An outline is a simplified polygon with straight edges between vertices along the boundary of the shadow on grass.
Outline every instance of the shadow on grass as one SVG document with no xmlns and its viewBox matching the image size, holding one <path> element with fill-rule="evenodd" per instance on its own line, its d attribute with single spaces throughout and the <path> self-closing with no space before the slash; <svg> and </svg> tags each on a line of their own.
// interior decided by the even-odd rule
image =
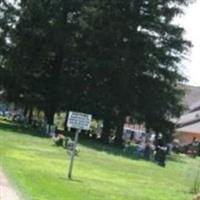
<svg viewBox="0 0 200 200">
<path fill-rule="evenodd" d="M 104 152 L 111 155 L 120 156 L 133 160 L 146 160 L 142 157 L 138 157 L 136 154 L 136 150 L 135 147 L 131 147 L 128 152 L 124 152 L 123 149 L 123 147 L 118 147 L 111 144 L 109 145 L 103 144 L 99 142 L 92 139 L 84 138 L 80 138 L 79 143 L 88 148 L 93 149 L 100 152 Z M 13 132 L 20 134 L 29 135 L 42 138 L 49 138 L 40 130 L 39 130 L 31 128 L 24 128 L 22 125 L 8 121 L 4 120 L 0 120 L 0 130 L 2 130 L 8 132 L 10 131 Z M 178 155 L 168 156 L 167 160 L 175 162 L 184 163 L 188 162 L 182 156 Z M 54 145 L 52 144 L 52 146 L 56 146 Z M 72 135 L 69 136 L 73 136 L 73 133 Z M 150 162 L 152 161 L 153 163 L 152 159 Z"/>
<path fill-rule="evenodd" d="M 11 131 L 9 132 L 14 132 L 20 134 L 29 135 L 43 138 L 47 138 L 48 137 L 44 134 L 43 134 L 41 130 L 37 130 L 32 128 L 26 128 L 19 124 L 7 121 L 8 120 L 0 120 L 0 130 L 8 132 Z"/>
<path fill-rule="evenodd" d="M 173 162 L 182 163 L 187 163 L 187 159 L 186 161 L 185 157 L 183 157 L 184 155 L 177 154 L 173 154 L 173 155 L 168 157 L 168 160 Z M 194 157 L 193 159 L 195 159 Z"/>
<path fill-rule="evenodd" d="M 135 156 L 135 153 L 133 148 L 128 152 L 123 152 L 123 148 L 117 147 L 113 145 L 105 145 L 100 143 L 100 142 L 93 140 L 84 138 L 80 138 L 79 141 L 79 143 L 87 147 L 88 148 L 95 149 L 95 150 L 118 156 L 122 156 L 131 159 L 139 159 L 139 158 Z M 29 135 L 43 138 L 47 138 L 47 136 L 40 131 L 42 130 L 38 130 L 31 128 L 25 128 L 21 125 L 16 123 L 4 120 L 0 120 L 0 130 L 8 132 L 14 132 L 20 134 Z M 73 135 L 74 134 L 70 135 L 73 139 Z M 52 146 L 55 146 L 53 143 Z"/>
<path fill-rule="evenodd" d="M 67 177 L 60 177 L 58 178 L 63 181 L 67 181 L 83 184 L 81 183 L 85 183 L 83 182 L 85 181 L 74 178 L 70 179 Z"/>
<path fill-rule="evenodd" d="M 123 147 L 118 147 L 111 144 L 109 145 L 103 144 L 97 141 L 88 139 L 82 139 L 78 142 L 82 145 L 87 147 L 88 148 L 93 149 L 97 151 L 104 152 L 111 155 L 126 157 L 126 158 L 134 160 L 138 160 L 143 159 L 136 156 L 135 149 L 134 147 L 131 147 L 128 152 L 124 152 L 123 149 Z"/>
<path fill-rule="evenodd" d="M 79 143 L 89 148 L 96 150 L 96 151 L 105 152 L 108 154 L 109 154 L 117 156 L 121 156 L 132 160 L 144 160 L 148 162 L 151 162 L 156 164 L 155 160 L 152 158 L 149 160 L 146 159 L 142 156 L 138 157 L 136 154 L 136 147 L 132 147 L 129 152 L 124 152 L 122 146 L 121 148 L 113 145 L 109 145 L 103 144 L 99 142 L 94 140 L 82 139 L 81 139 Z M 169 161 L 175 162 L 178 163 L 187 163 L 187 161 L 183 156 L 176 154 L 169 154 L 171 155 L 167 155 L 166 162 Z"/>
</svg>

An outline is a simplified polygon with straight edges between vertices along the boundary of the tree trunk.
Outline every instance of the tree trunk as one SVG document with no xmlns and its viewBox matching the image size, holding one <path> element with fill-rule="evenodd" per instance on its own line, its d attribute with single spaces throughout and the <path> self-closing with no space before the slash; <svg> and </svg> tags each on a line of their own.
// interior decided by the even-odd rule
<svg viewBox="0 0 200 200">
<path fill-rule="evenodd" d="M 28 119 L 28 124 L 31 124 L 32 122 L 33 110 L 32 106 L 29 110 Z"/>
<path fill-rule="evenodd" d="M 159 134 L 156 130 L 155 137 L 155 147 L 157 150 L 158 144 L 158 142 Z"/>
<path fill-rule="evenodd" d="M 50 110 L 46 111 L 45 116 L 46 116 L 47 124 L 52 125 L 54 125 L 54 119 L 55 111 L 52 109 L 48 109 Z"/>
<path fill-rule="evenodd" d="M 117 129 L 116 133 L 115 144 L 119 146 L 122 146 L 123 142 L 122 138 L 124 126 L 125 121 L 125 117 L 124 116 L 120 116 L 117 124 Z"/>
<path fill-rule="evenodd" d="M 106 144 L 110 143 L 109 142 L 109 138 L 111 127 L 111 123 L 109 119 L 105 119 L 103 125 L 103 129 L 101 137 L 101 141 Z"/>
<path fill-rule="evenodd" d="M 68 112 L 66 112 L 66 114 L 64 124 L 64 129 L 65 135 L 67 133 L 68 129 L 67 125 L 68 117 Z"/>
<path fill-rule="evenodd" d="M 26 119 L 28 112 L 28 107 L 26 105 L 24 108 L 23 114 Z"/>
<path fill-rule="evenodd" d="M 47 123 L 47 127 L 46 134 L 49 135 L 51 131 L 51 126 L 54 125 L 54 117 L 55 113 L 54 109 L 50 109 L 46 111 L 45 114 L 46 119 Z"/>
</svg>

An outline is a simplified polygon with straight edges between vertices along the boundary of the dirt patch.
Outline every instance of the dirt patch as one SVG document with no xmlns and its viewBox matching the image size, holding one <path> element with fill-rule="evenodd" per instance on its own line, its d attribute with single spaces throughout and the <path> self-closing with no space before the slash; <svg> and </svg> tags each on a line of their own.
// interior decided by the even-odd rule
<svg viewBox="0 0 200 200">
<path fill-rule="evenodd" d="M 13 188 L 10 183 L 2 169 L 0 167 L 0 200 L 20 200 L 20 199 L 17 193 Z"/>
</svg>

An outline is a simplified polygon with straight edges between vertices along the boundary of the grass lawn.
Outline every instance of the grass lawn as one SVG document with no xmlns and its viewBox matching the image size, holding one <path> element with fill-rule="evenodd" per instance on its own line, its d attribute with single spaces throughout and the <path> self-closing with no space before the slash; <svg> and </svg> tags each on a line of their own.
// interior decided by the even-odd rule
<svg viewBox="0 0 200 200">
<path fill-rule="evenodd" d="M 54 147 L 51 139 L 43 138 L 36 136 L 33 132 L 21 130 L 14 125 L 0 121 L 0 164 L 5 170 L 13 183 L 23 195 L 25 200 L 191 200 L 193 196 L 190 192 L 194 177 L 194 167 L 198 165 L 199 160 L 177 155 L 173 160 L 167 162 L 166 168 L 162 168 L 153 163 L 140 160 L 136 160 L 125 157 L 115 150 L 110 148 L 106 151 L 103 146 L 96 144 L 80 145 L 81 152 L 75 161 L 75 165 L 73 173 L 74 180 L 70 181 L 66 179 L 67 169 L 69 162 L 69 158 L 63 148 Z"/>
</svg>

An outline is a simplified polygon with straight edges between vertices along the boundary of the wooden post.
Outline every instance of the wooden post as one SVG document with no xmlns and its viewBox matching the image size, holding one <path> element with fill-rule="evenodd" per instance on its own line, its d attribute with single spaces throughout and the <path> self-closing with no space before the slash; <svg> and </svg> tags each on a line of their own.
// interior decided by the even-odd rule
<svg viewBox="0 0 200 200">
<path fill-rule="evenodd" d="M 75 155 L 76 147 L 77 146 L 79 133 L 82 131 L 78 129 L 77 128 L 75 135 L 73 148 L 70 161 L 69 169 L 68 174 L 68 178 L 71 179 L 72 179 L 72 175 L 73 165 Z"/>
</svg>

